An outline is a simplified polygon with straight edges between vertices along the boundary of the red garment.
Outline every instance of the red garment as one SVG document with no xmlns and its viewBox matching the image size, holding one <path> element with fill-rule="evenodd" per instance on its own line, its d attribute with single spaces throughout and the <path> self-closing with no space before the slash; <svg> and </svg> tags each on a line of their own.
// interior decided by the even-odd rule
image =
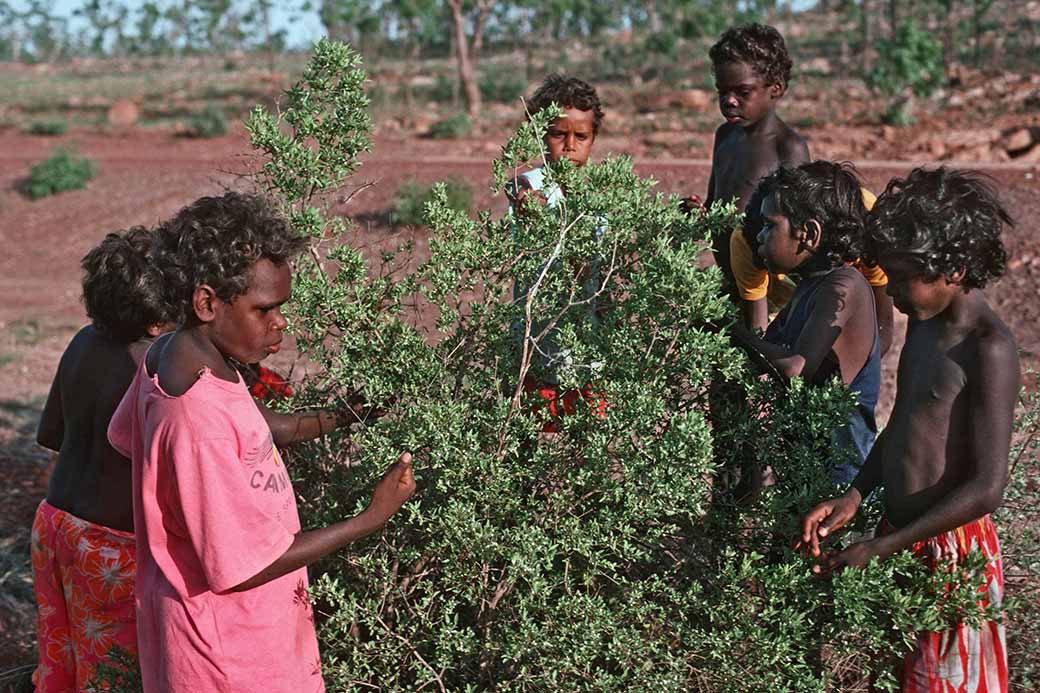
<svg viewBox="0 0 1040 693">
<path fill-rule="evenodd" d="M 293 393 L 291 386 L 283 377 L 274 371 L 256 363 L 252 368 L 255 368 L 255 380 L 250 384 L 249 392 L 255 398 L 263 400 L 273 400 L 291 397 Z"/>
<path fill-rule="evenodd" d="M 984 621 L 977 630 L 961 623 L 944 632 L 919 632 L 914 649 L 904 658 L 900 672 L 901 690 L 905 693 L 1005 693 L 1008 689 L 1007 653 L 1004 627 L 1002 623 Z M 995 527 L 987 514 L 980 519 L 932 538 L 915 543 L 912 550 L 933 570 L 963 561 L 971 550 L 978 549 L 987 557 L 986 582 L 981 589 L 980 605 L 990 604 L 999 606 L 1003 600 L 1004 580 L 999 543 Z M 884 536 L 896 529 L 883 519 L 878 531 Z"/>
<path fill-rule="evenodd" d="M 566 415 L 572 415 L 576 413 L 579 399 L 593 408 L 597 417 L 601 419 L 606 418 L 607 402 L 601 394 L 593 393 L 589 385 L 584 386 L 581 390 L 574 389 L 566 390 L 561 394 L 556 386 L 540 381 L 528 375 L 524 378 L 523 388 L 526 393 L 537 393 L 539 397 L 547 403 L 549 415 L 549 419 L 543 424 L 542 431 L 548 433 L 557 431 L 556 422 Z M 541 409 L 543 405 L 536 402 L 532 410 L 537 411 Z"/>
<path fill-rule="evenodd" d="M 43 500 L 37 509 L 32 529 L 31 550 L 34 589 L 38 607 L 37 626 L 39 665 L 32 678 L 38 693 L 84 691 L 96 665 L 107 658 L 110 649 L 117 645 L 133 654 L 137 649 L 134 585 L 136 547 L 134 534 L 91 523 L 54 507 Z"/>
</svg>

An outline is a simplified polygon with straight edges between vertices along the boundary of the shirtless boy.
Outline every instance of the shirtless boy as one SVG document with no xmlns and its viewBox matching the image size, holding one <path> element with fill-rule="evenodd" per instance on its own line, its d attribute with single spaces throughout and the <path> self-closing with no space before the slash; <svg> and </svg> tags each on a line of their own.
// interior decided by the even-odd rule
<svg viewBox="0 0 1040 693">
<path fill-rule="evenodd" d="M 162 297 L 161 277 L 147 259 L 154 233 L 138 226 L 122 233 L 111 233 L 83 258 L 83 300 L 92 324 L 80 329 L 64 352 L 38 427 L 37 443 L 60 454 L 45 498 L 37 511 L 33 527 L 31 550 L 38 610 L 37 628 L 40 658 L 34 681 L 38 692 L 84 690 L 96 664 L 114 644 L 136 652 L 133 581 L 135 561 L 130 462 L 110 446 L 105 433 L 110 419 L 132 380 L 144 352 L 170 319 Z"/>
<path fill-rule="evenodd" d="M 739 211 L 744 211 L 760 180 L 781 165 L 796 166 L 809 160 L 809 150 L 803 138 L 779 118 L 774 109 L 788 88 L 792 64 L 784 40 L 776 29 L 758 23 L 728 29 L 709 52 L 715 78 L 720 110 L 726 122 L 717 129 L 713 148 L 712 167 L 704 206 L 709 207 L 716 201 L 726 202 L 735 198 Z M 730 237 L 726 234 L 713 239 L 713 252 L 716 263 L 724 273 L 726 290 L 731 293 L 734 287 L 730 259 Z M 700 203 L 695 196 L 687 200 L 688 205 L 696 206 Z"/>
<path fill-rule="evenodd" d="M 1004 225 L 1012 222 L 993 191 L 974 174 L 944 169 L 914 169 L 906 179 L 894 179 L 877 202 L 870 219 L 869 244 L 889 277 L 888 292 L 910 321 L 898 373 L 896 403 L 888 426 L 879 438 L 858 477 L 843 496 L 822 503 L 804 517 L 800 547 L 821 559 L 820 571 L 863 566 L 875 557 L 884 558 L 908 548 L 934 569 L 963 560 L 969 550 L 979 548 L 987 558 L 985 598 L 996 607 L 1003 595 L 1003 576 L 998 538 L 989 514 L 1000 505 L 1007 480 L 1007 465 L 1020 372 L 1016 344 L 1010 331 L 989 306 L 981 289 L 1005 271 L 1007 255 L 999 236 Z M 919 632 L 913 651 L 904 658 L 901 673 L 902 691 L 1007 691 L 1007 663 L 1003 625 L 989 621 L 976 630 L 960 622 L 944 633 Z M 885 517 L 876 538 L 854 544 L 839 552 L 821 555 L 820 542 L 851 521 L 864 497 L 883 486 Z"/>
</svg>

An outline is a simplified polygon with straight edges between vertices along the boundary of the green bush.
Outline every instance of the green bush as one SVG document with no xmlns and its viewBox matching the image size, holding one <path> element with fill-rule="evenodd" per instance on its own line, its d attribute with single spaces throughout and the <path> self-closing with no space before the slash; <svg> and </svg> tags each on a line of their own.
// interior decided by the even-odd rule
<svg viewBox="0 0 1040 693">
<path fill-rule="evenodd" d="M 200 138 L 215 138 L 226 134 L 228 130 L 228 121 L 222 109 L 211 104 L 206 106 L 203 110 L 191 116 L 187 123 L 187 132 L 189 136 Z"/>
<path fill-rule="evenodd" d="M 883 119 L 890 124 L 902 127 L 913 123 L 913 97 L 928 97 L 941 85 L 945 74 L 941 43 L 930 32 L 920 29 L 911 21 L 900 26 L 893 38 L 877 42 L 878 60 L 875 66 L 865 77 L 868 87 L 890 98 Z"/>
<path fill-rule="evenodd" d="M 21 185 L 22 193 L 35 200 L 61 192 L 83 188 L 96 175 L 96 167 L 91 161 L 68 150 L 57 149 L 49 158 L 33 166 L 28 177 Z"/>
<path fill-rule="evenodd" d="M 429 131 L 430 138 L 438 139 L 457 139 L 462 138 L 470 134 L 472 127 L 470 120 L 465 113 L 459 113 L 446 119 L 437 122 L 432 125 Z"/>
<path fill-rule="evenodd" d="M 438 185 L 443 186 L 445 200 L 450 209 L 468 214 L 472 197 L 472 187 L 464 181 L 455 178 L 429 186 L 425 186 L 415 181 L 407 181 L 400 186 L 394 198 L 390 222 L 395 225 L 419 226 L 425 224 L 425 215 L 427 207 L 435 198 Z"/>
<path fill-rule="evenodd" d="M 716 205 L 706 214 L 688 218 L 623 156 L 577 169 L 566 161 L 546 167 L 547 182 L 567 189 L 566 203 L 549 209 L 531 202 L 523 215 L 469 215 L 451 208 L 445 186 L 437 186 L 426 210 L 430 256 L 414 258 L 412 245 L 385 251 L 371 268 L 360 250 L 338 240 L 329 207 L 369 139 L 357 56 L 324 40 L 281 117 L 318 126 L 286 133 L 272 115 L 256 110 L 249 123 L 254 143 L 268 158 L 263 170 L 287 214 L 328 251 L 305 256 L 296 273 L 291 320 L 299 351 L 322 371 L 283 406 L 339 406 L 355 387 L 388 408 L 385 418 L 292 451 L 290 464 L 305 526 L 329 524 L 362 509 L 385 463 L 406 449 L 414 451 L 419 493 L 380 534 L 327 558 L 311 570 L 325 680 L 329 690 L 818 691 L 862 688 L 873 674 L 880 686 L 892 688 L 892 664 L 915 630 L 974 614 L 980 564 L 976 560 L 958 577 L 932 574 L 908 553 L 821 581 L 789 546 L 800 514 L 833 491 L 820 464 L 835 454 L 829 434 L 853 404 L 848 390 L 760 379 L 725 334 L 735 309 L 720 293 L 720 272 L 697 264 L 711 236 L 737 221 L 733 205 Z M 549 108 L 522 125 L 493 164 L 494 191 L 500 195 L 515 174 L 541 157 L 543 133 L 558 111 Z M 551 377 L 584 397 L 553 433 L 543 433 L 546 411 L 522 383 Z M 778 481 L 752 499 L 741 498 L 742 478 L 766 460 Z M 345 140 L 355 147 L 332 168 L 329 162 Z M 878 519 L 874 506 L 855 525 L 862 532 Z M 558 357 L 552 370 L 544 363 L 549 351 Z"/>
<path fill-rule="evenodd" d="M 63 120 L 54 119 L 52 120 L 40 120 L 32 122 L 27 129 L 28 134 L 44 136 L 57 136 L 64 135 L 68 129 L 68 123 Z"/>
<path fill-rule="evenodd" d="M 527 86 L 522 69 L 515 66 L 490 68 L 484 71 L 479 80 L 479 88 L 483 98 L 487 101 L 513 104 L 525 93 Z"/>
</svg>

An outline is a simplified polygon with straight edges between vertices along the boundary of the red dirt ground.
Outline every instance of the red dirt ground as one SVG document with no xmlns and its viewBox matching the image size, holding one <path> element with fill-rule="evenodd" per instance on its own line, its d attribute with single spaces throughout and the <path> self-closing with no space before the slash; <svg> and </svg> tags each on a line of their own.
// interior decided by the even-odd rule
<svg viewBox="0 0 1040 693">
<path fill-rule="evenodd" d="M 219 193 L 227 186 L 248 189 L 251 183 L 239 175 L 250 169 L 247 143 L 240 132 L 217 140 L 192 140 L 172 137 L 167 133 L 136 130 L 119 135 L 72 133 L 58 142 L 53 139 L 0 132 L 0 291 L 6 298 L 0 306 L 0 492 L 0 557 L 24 553 L 35 506 L 43 496 L 51 457 L 33 444 L 35 425 L 60 355 L 71 334 L 85 321 L 79 298 L 79 258 L 108 231 L 136 224 L 153 224 L 201 195 Z M 487 190 L 491 159 L 499 148 L 482 141 L 444 142 L 382 138 L 355 179 L 375 183 L 355 197 L 344 211 L 360 221 L 359 240 L 374 250 L 414 231 L 392 231 L 387 224 L 387 210 L 399 185 L 409 177 L 427 182 L 452 176 L 468 179 L 474 188 L 476 207 L 504 209 L 502 200 L 493 200 Z M 1040 280 L 1040 241 L 1031 224 L 1040 216 L 1040 170 L 1007 164 L 987 168 L 1019 226 L 1006 238 L 1013 257 L 1008 275 L 988 291 L 992 302 L 1017 335 L 1026 366 L 1035 366 L 1040 348 L 1040 304 L 1035 297 Z M 31 166 L 58 144 L 75 146 L 99 165 L 98 177 L 85 189 L 34 202 L 19 195 L 15 188 Z M 26 583 L 2 580 L 10 566 L 0 563 L 0 672 L 33 661 L 32 603 L 25 603 Z M 658 178 L 662 191 L 704 193 L 709 168 L 704 160 L 636 160 L 640 173 Z M 910 163 L 880 162 L 859 165 L 867 185 L 879 192 L 890 177 L 907 173 Z M 622 151 L 620 141 L 601 141 L 596 152 Z M 886 358 L 888 388 L 897 353 Z"/>
</svg>

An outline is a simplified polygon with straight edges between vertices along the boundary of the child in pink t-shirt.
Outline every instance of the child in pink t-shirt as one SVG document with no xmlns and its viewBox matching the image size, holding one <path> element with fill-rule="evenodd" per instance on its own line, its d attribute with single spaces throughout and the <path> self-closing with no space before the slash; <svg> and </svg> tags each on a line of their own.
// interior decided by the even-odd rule
<svg viewBox="0 0 1040 693">
<path fill-rule="evenodd" d="M 260 198 L 230 193 L 218 198 L 201 198 L 159 229 L 154 257 L 163 274 L 171 307 L 180 313 L 181 327 L 151 347 L 109 427 L 109 442 L 132 459 L 138 567 L 136 585 L 140 661 L 145 692 L 318 691 L 324 690 L 305 566 L 357 539 L 378 530 L 415 490 L 409 455 L 403 455 L 377 485 L 368 508 L 356 517 L 317 530 L 301 532 L 293 490 L 274 442 L 317 435 L 337 422 L 322 415 L 295 421 L 290 435 L 277 415 L 261 410 L 251 397 L 234 363 L 255 363 L 278 350 L 287 323 L 280 310 L 292 290 L 290 260 L 307 244 Z"/>
</svg>

